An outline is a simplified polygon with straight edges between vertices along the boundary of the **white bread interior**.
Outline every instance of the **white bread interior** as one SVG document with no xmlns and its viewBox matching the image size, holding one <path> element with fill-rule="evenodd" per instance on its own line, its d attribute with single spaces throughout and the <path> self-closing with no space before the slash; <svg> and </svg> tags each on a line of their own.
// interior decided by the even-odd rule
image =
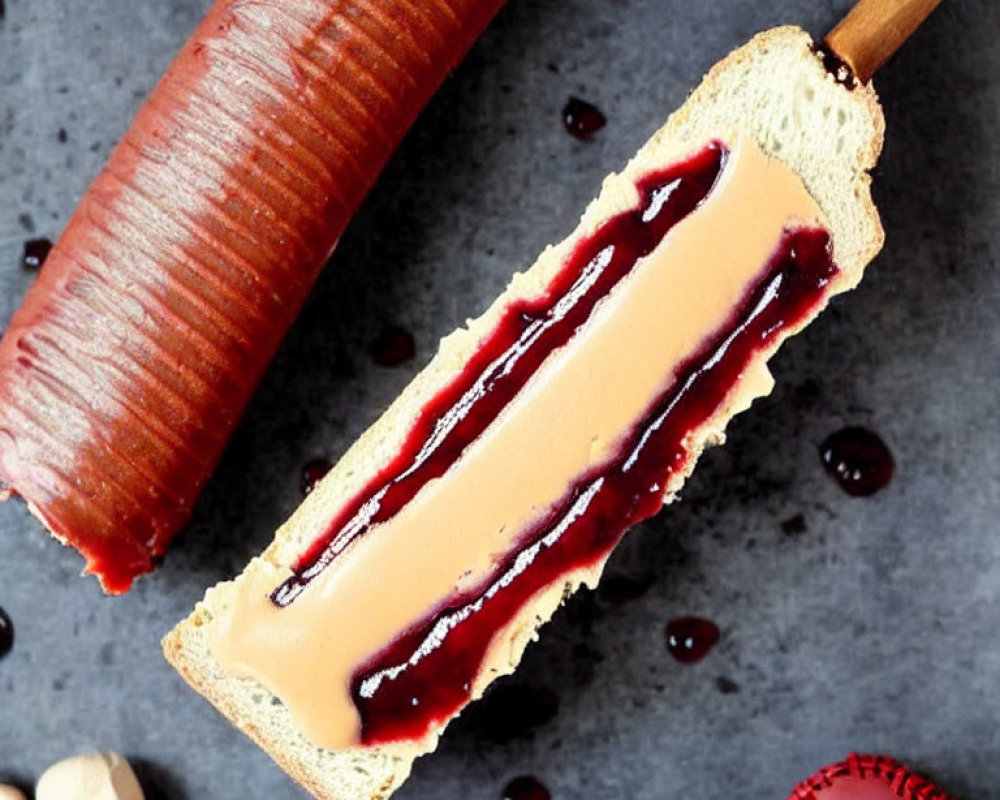
<svg viewBox="0 0 1000 800">
<path fill-rule="evenodd" d="M 835 82 L 812 51 L 812 39 L 798 28 L 784 27 L 764 32 L 717 64 L 685 103 L 618 174 L 606 177 L 599 197 L 589 205 L 577 229 L 561 244 L 547 248 L 527 272 L 515 275 L 509 287 L 482 316 L 442 340 L 439 353 L 351 449 L 280 530 L 268 550 L 246 568 L 251 572 L 261 558 L 280 564 L 292 564 L 344 502 L 396 453 L 420 408 L 453 378 L 510 301 L 542 291 L 576 242 L 609 217 L 636 205 L 636 180 L 649 171 L 668 164 L 714 138 L 731 139 L 738 133 L 752 136 L 766 152 L 788 164 L 800 176 L 826 216 L 833 236 L 835 260 L 842 271 L 833 283 L 833 294 L 850 289 L 860 280 L 863 268 L 881 248 L 884 235 L 870 193 L 870 171 L 882 148 L 884 122 L 876 94 L 869 85 L 849 90 Z M 184 678 L 239 728 L 266 750 L 289 774 L 321 800 L 361 800 L 387 797 L 408 775 L 414 758 L 436 746 L 437 734 L 421 742 L 339 752 L 317 749 L 300 734 L 288 710 L 260 684 L 226 675 L 211 658 L 205 626 L 232 601 L 234 581 L 211 588 L 192 614 L 164 639 L 164 654 Z M 487 671 L 473 688 L 477 697 L 495 677 L 514 670 L 524 649 L 565 598 L 583 584 L 596 585 L 601 568 L 574 572 L 538 595 L 518 618 L 497 636 Z M 708 444 L 721 443 L 728 420 L 755 399 L 737 389 L 710 422 L 694 433 L 689 444 L 697 454 Z M 688 474 L 677 474 L 664 489 L 668 500 L 677 493 Z M 752 368 L 763 371 L 778 342 Z"/>
</svg>

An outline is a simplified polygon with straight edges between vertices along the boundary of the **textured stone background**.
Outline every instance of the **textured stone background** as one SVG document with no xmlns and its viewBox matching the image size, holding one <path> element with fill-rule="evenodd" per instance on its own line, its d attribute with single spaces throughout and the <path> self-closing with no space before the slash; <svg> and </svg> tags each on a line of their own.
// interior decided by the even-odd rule
<svg viewBox="0 0 1000 800">
<path fill-rule="evenodd" d="M 535 772 L 559 798 L 781 799 L 806 774 L 854 749 L 884 751 L 910 761 L 964 798 L 1000 798 L 1000 393 L 1000 328 L 994 319 L 1000 299 L 1000 77 L 1000 8 L 994 0 L 948 0 L 879 79 L 890 128 L 875 187 L 889 242 L 863 285 L 775 359 L 779 389 L 732 426 L 729 446 L 708 454 L 680 503 L 631 535 L 611 563 L 609 573 L 656 578 L 646 595 L 622 607 L 582 595 L 560 613 L 528 655 L 517 681 L 558 692 L 559 716 L 526 739 L 494 744 L 474 718 L 457 724 L 436 756 L 421 760 L 401 798 L 494 798 L 513 774 Z M 715 60 L 761 27 L 794 21 L 821 35 L 847 8 L 846 0 L 513 0 L 422 117 L 362 210 L 272 369 L 187 531 L 161 570 L 122 600 L 104 599 L 73 553 L 50 541 L 17 502 L 0 507 L 0 601 L 18 625 L 16 650 L 0 666 L 0 776 L 29 782 L 51 761 L 87 748 L 118 748 L 137 761 L 152 798 L 219 800 L 302 797 L 277 768 L 185 687 L 160 659 L 157 641 L 212 583 L 235 572 L 297 504 L 300 464 L 316 454 L 339 455 L 432 354 L 438 337 L 475 313 L 545 244 L 567 233 L 606 172 L 621 165 Z M 56 236 L 140 102 L 207 6 L 207 0 L 9 0 L 0 28 L 0 322 L 7 320 L 31 279 L 18 268 L 21 241 L 29 234 Z M 872 500 L 851 500 L 823 475 L 817 443 L 846 422 L 873 426 L 895 450 L 899 477 Z M 661 627 L 668 617 L 689 612 L 719 621 L 723 642 L 702 664 L 684 668 L 665 654 Z M 387 320 L 410 327 L 419 342 L 416 361 L 391 371 L 371 364 L 366 347 Z M 610 122 L 591 143 L 564 134 L 558 113 L 570 93 L 594 101 Z M 809 527 L 796 537 L 784 534 L 780 522 L 801 512 Z M 720 676 L 740 687 L 723 694 Z"/>
</svg>

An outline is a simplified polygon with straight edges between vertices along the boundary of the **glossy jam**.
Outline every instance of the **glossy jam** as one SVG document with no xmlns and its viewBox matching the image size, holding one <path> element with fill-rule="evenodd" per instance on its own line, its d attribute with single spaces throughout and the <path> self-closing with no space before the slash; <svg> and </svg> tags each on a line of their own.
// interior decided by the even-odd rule
<svg viewBox="0 0 1000 800">
<path fill-rule="evenodd" d="M 862 427 L 848 426 L 827 437 L 820 447 L 820 455 L 825 468 L 843 490 L 853 496 L 870 496 L 887 486 L 891 481 L 895 468 L 894 460 L 890 451 L 882 439 L 874 432 Z"/>
<path fill-rule="evenodd" d="M 9 654 L 13 647 L 14 641 L 14 627 L 9 617 L 4 610 L 0 607 L 0 660 Z"/>
<path fill-rule="evenodd" d="M 53 246 L 51 241 L 45 238 L 29 239 L 24 244 L 21 264 L 23 269 L 30 271 L 36 271 L 40 270 L 47 258 Z"/>
<path fill-rule="evenodd" d="M 579 139 L 586 140 L 591 138 L 594 134 L 605 126 L 607 120 L 603 113 L 592 104 L 578 98 L 571 97 L 565 106 L 562 113 L 564 126 L 569 134 Z"/>
<path fill-rule="evenodd" d="M 852 754 L 843 762 L 826 767 L 795 788 L 788 800 L 955 800 L 950 795 L 927 779 L 913 772 L 903 765 L 885 756 L 860 755 Z"/>
<path fill-rule="evenodd" d="M 640 206 L 609 220 L 591 236 L 583 240 L 544 293 L 539 298 L 519 300 L 508 307 L 492 333 L 482 343 L 458 377 L 425 406 L 396 458 L 368 484 L 332 523 L 326 536 L 319 539 L 296 566 L 296 575 L 276 590 L 272 597 L 279 606 L 289 604 L 350 540 L 395 515 L 426 483 L 441 476 L 511 400 L 551 352 L 564 345 L 589 318 L 599 300 L 630 272 L 638 259 L 650 253 L 676 223 L 694 210 L 710 192 L 724 164 L 725 152 L 713 144 L 686 161 L 647 177 L 639 186 Z M 611 245 L 614 253 L 609 260 L 598 256 Z"/>
<path fill-rule="evenodd" d="M 309 495 L 320 481 L 326 476 L 332 468 L 332 464 L 327 458 L 317 458 L 309 461 L 303 465 L 300 483 L 300 492 L 303 497 Z"/>
<path fill-rule="evenodd" d="M 508 783 L 502 794 L 502 800 L 550 800 L 551 795 L 546 786 L 533 776 L 519 776 Z"/>
<path fill-rule="evenodd" d="M 719 628 L 711 621 L 696 617 L 678 617 L 670 620 L 665 627 L 665 638 L 668 651 L 675 660 L 686 664 L 695 663 L 704 659 L 717 643 L 720 637 Z"/>
<path fill-rule="evenodd" d="M 362 721 L 362 741 L 371 743 L 420 737 L 434 723 L 448 718 L 470 700 L 469 688 L 477 675 L 494 634 L 515 618 L 536 593 L 558 582 L 570 570 L 591 566 L 605 558 L 627 529 L 661 509 L 664 483 L 675 470 L 686 468 L 693 456 L 684 445 L 688 433 L 704 424 L 722 404 L 755 354 L 786 327 L 796 325 L 823 302 L 826 285 L 837 270 L 831 260 L 828 234 L 815 228 L 787 232 L 759 281 L 725 326 L 678 370 L 677 379 L 656 400 L 625 441 L 618 458 L 606 468 L 581 477 L 567 492 L 548 517 L 524 534 L 520 549 L 498 568 L 494 581 L 474 595 L 454 598 L 436 614 L 385 649 L 358 673 L 351 687 Z"/>
<path fill-rule="evenodd" d="M 411 333 L 402 327 L 395 325 L 385 325 L 368 350 L 374 360 L 379 366 L 390 367 L 397 366 L 413 358 L 415 354 L 415 342 Z"/>
</svg>

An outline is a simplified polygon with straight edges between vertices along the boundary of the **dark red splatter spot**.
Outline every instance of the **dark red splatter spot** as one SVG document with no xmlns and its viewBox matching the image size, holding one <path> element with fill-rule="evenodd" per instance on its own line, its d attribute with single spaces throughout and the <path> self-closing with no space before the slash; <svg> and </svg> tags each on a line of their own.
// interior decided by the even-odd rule
<svg viewBox="0 0 1000 800">
<path fill-rule="evenodd" d="M 682 663 L 694 663 L 703 659 L 717 643 L 720 637 L 719 628 L 711 621 L 696 617 L 680 617 L 671 620 L 666 624 L 665 635 L 668 650 L 675 659 Z"/>
<path fill-rule="evenodd" d="M 562 113 L 565 129 L 571 135 L 582 140 L 590 139 L 595 133 L 604 127 L 607 121 L 603 113 L 595 106 L 585 101 L 572 96 L 565 105 Z"/>
<path fill-rule="evenodd" d="M 829 436 L 820 447 L 821 459 L 826 470 L 844 491 L 853 496 L 869 496 L 884 488 L 891 480 L 895 468 L 894 459 L 884 441 L 874 432 L 862 427 L 848 426 Z"/>
</svg>

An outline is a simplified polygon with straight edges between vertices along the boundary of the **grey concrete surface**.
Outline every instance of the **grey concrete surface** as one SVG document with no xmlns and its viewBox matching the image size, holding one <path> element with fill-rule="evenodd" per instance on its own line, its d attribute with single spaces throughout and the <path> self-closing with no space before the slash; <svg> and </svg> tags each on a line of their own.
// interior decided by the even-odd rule
<svg viewBox="0 0 1000 800">
<path fill-rule="evenodd" d="M 507 778 L 536 773 L 559 799 L 780 800 L 807 773 L 854 750 L 886 752 L 919 766 L 960 798 L 1000 798 L 1000 324 L 1000 136 L 1000 8 L 994 0 L 948 0 L 878 80 L 890 127 L 875 186 L 889 240 L 862 287 L 784 349 L 774 364 L 779 388 L 732 426 L 729 445 L 708 454 L 680 502 L 627 538 L 608 572 L 656 578 L 646 595 L 620 607 L 586 595 L 569 603 L 530 650 L 516 681 L 557 691 L 560 713 L 528 738 L 494 744 L 473 719 L 456 724 L 435 756 L 421 760 L 401 799 L 497 797 Z M 848 8 L 846 0 L 513 0 L 424 114 L 362 210 L 275 363 L 186 531 L 161 569 L 123 599 L 104 599 L 91 579 L 79 579 L 79 557 L 49 540 L 20 503 L 0 506 L 0 602 L 18 626 L 16 648 L 0 665 L 0 776 L 28 783 L 50 762 L 85 749 L 118 748 L 137 762 L 151 799 L 228 800 L 304 797 L 261 753 L 183 686 L 159 656 L 157 641 L 212 583 L 235 572 L 297 504 L 300 465 L 313 455 L 339 455 L 432 354 L 438 337 L 483 308 L 515 270 L 569 230 L 606 172 L 621 165 L 715 60 L 760 28 L 793 21 L 821 35 Z M 0 31 L 0 324 L 12 313 L 31 279 L 18 268 L 21 243 L 28 235 L 56 235 L 154 81 L 207 7 L 205 0 L 8 0 Z M 889 442 L 898 462 L 898 478 L 870 500 L 850 499 L 822 474 L 816 445 L 846 422 L 872 426 Z M 722 626 L 722 643 L 701 665 L 683 667 L 666 656 L 661 627 L 670 616 L 691 613 L 709 616 Z M 410 327 L 419 342 L 417 360 L 391 371 L 371 364 L 366 347 L 386 320 Z M 571 93 L 593 101 L 610 120 L 590 144 L 572 140 L 561 129 L 559 110 Z M 808 530 L 787 536 L 779 523 L 802 513 Z M 718 678 L 731 680 L 739 691 L 720 692 Z"/>
</svg>

